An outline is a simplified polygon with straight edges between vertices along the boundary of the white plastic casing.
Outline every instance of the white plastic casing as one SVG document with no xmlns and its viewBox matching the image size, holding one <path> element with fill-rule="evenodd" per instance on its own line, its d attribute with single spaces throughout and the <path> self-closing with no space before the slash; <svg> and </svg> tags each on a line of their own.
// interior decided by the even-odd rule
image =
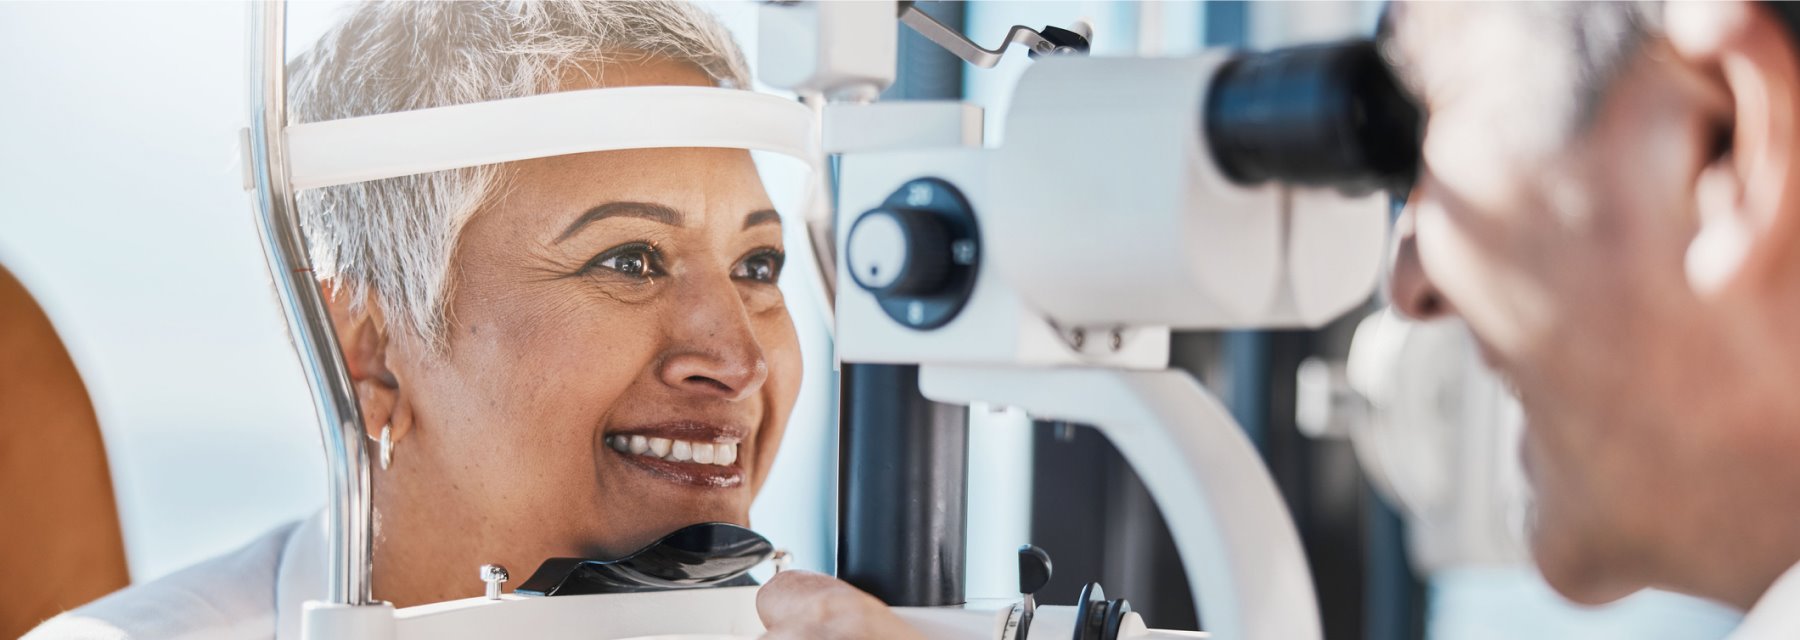
<svg viewBox="0 0 1800 640">
<path fill-rule="evenodd" d="M 997 152 L 991 174 L 1005 208 L 980 212 L 994 236 L 989 255 L 1031 303 L 1064 326 L 1159 325 L 1193 329 L 1318 326 L 1364 301 L 1377 282 L 1385 251 L 1388 200 L 1382 193 L 1353 199 L 1325 189 L 1285 189 L 1271 183 L 1247 187 L 1229 182 L 1214 161 L 1202 126 L 1207 86 L 1228 54 L 1211 52 L 1194 58 L 1162 59 L 1059 58 L 1039 61 L 1020 81 L 1007 122 L 1007 140 Z"/>
<path fill-rule="evenodd" d="M 603 639 L 679 638 L 696 640 L 749 639 L 761 636 L 764 630 L 754 605 L 758 587 L 732 587 L 658 592 L 548 597 L 526 597 L 509 594 L 498 600 L 476 597 L 398 609 L 386 604 L 355 607 L 314 602 L 305 603 L 302 637 L 308 640 L 411 640 L 480 638 Z"/>
<path fill-rule="evenodd" d="M 1274 306 L 1261 321 L 1260 327 L 1316 327 L 1334 319 L 1366 301 L 1378 283 L 1387 258 L 1390 199 L 1383 191 L 1352 199 L 1327 189 L 1292 189 L 1287 192 L 1289 202 L 1284 215 L 1284 276 Z"/>
<path fill-rule="evenodd" d="M 906 181 L 926 176 L 946 179 L 970 201 L 978 222 L 982 254 L 972 298 L 954 321 L 927 333 L 887 319 L 873 296 L 852 284 L 839 259 L 838 321 L 839 357 L 852 362 L 1061 365 L 1082 364 L 1144 369 L 1166 367 L 1168 330 L 1315 326 L 1328 321 L 1369 297 L 1386 253 L 1387 205 L 1384 196 L 1350 199 L 1329 191 L 1237 186 L 1220 173 L 1207 148 L 1201 123 L 1207 88 L 1225 53 L 1183 59 L 1041 58 L 1022 77 L 1008 117 L 1005 142 L 997 149 L 944 149 L 844 154 L 841 167 L 838 247 L 859 215 L 879 205 Z M 1079 350 L 1071 337 L 1078 329 L 1085 337 Z"/>
<path fill-rule="evenodd" d="M 302 637 L 308 640 L 392 640 L 397 637 L 396 610 L 391 605 L 384 603 L 356 606 L 316 601 L 308 601 L 302 604 Z"/>
<path fill-rule="evenodd" d="M 766 3 L 760 8 L 759 19 L 758 77 L 769 85 L 801 93 L 820 93 L 829 97 L 871 100 L 894 81 L 897 51 L 897 4 L 892 0 L 866 0 L 855 2 Z"/>
<path fill-rule="evenodd" d="M 998 207 L 980 210 L 991 261 L 1032 305 L 1065 326 L 1154 325 L 1195 328 L 1252 325 L 1273 305 L 1281 272 L 1280 193 L 1275 187 L 1245 188 L 1228 182 L 1212 163 L 1201 129 L 1205 87 L 1225 55 L 1211 54 L 1192 59 L 1042 58 L 1020 79 L 1008 117 L 1005 142 L 994 155 L 991 172 Z"/>
<path fill-rule="evenodd" d="M 1140 476 L 1166 520 L 1202 619 L 1214 636 L 1239 640 L 1316 640 L 1322 636 L 1308 563 L 1285 504 L 1253 445 L 1225 408 L 1184 370 L 1144 371 L 1073 367 L 986 367 L 929 365 L 920 368 L 920 389 L 929 399 L 954 403 L 986 402 L 1018 408 L 1039 419 L 1066 421 L 1096 426 Z"/>
<path fill-rule="evenodd" d="M 911 179 L 936 176 L 956 186 L 977 213 L 983 253 L 969 302 L 949 324 L 924 332 L 906 327 L 888 317 L 872 294 L 855 285 L 847 270 L 849 262 L 840 256 L 837 303 L 837 349 L 841 360 L 855 362 L 917 363 L 924 362 L 973 364 L 1010 362 L 1044 365 L 1087 363 L 1154 370 L 1167 365 L 1169 334 L 1165 328 L 1129 328 L 1123 333 L 1119 352 L 1110 350 L 1110 337 L 1103 332 L 1087 340 L 1080 352 L 1020 296 L 995 265 L 991 246 L 996 236 L 987 221 L 1007 209 L 986 177 L 993 153 L 970 149 L 860 154 L 845 155 L 841 164 L 838 247 L 848 247 L 848 232 L 861 213 L 879 206 L 892 191 Z"/>
<path fill-rule="evenodd" d="M 716 147 L 769 151 L 811 162 L 816 154 L 812 110 L 791 100 L 745 90 L 681 86 L 633 86 L 570 91 L 294 125 L 286 127 L 291 181 L 295 189 L 308 189 L 497 163 L 586 152 L 666 147 Z"/>
<path fill-rule="evenodd" d="M 852 103 L 833 103 L 825 107 L 822 126 L 822 147 L 828 153 L 850 153 L 911 149 L 980 147 L 983 134 L 983 108 L 973 104 L 950 101 L 897 101 L 862 104 Z"/>
</svg>

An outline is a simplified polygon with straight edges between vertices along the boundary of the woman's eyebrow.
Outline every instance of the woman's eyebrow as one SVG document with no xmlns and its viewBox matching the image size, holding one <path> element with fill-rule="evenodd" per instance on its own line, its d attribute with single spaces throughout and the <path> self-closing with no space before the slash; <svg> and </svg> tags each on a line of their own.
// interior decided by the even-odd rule
<svg viewBox="0 0 1800 640">
<path fill-rule="evenodd" d="M 555 242 L 560 242 L 572 236 L 591 223 L 608 218 L 621 216 L 642 218 L 673 226 L 682 226 L 685 219 L 684 213 L 666 206 L 652 203 L 634 202 L 613 202 L 596 206 L 586 211 L 575 220 L 556 238 Z"/>
<path fill-rule="evenodd" d="M 780 218 L 778 213 L 772 209 L 765 209 L 752 212 L 746 216 L 742 228 L 746 230 L 754 226 L 762 224 L 780 224 Z"/>
</svg>

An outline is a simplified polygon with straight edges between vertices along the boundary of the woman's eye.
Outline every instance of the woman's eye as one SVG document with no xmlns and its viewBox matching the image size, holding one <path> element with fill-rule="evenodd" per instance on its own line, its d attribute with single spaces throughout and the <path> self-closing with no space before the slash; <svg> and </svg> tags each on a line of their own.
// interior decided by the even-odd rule
<svg viewBox="0 0 1800 640">
<path fill-rule="evenodd" d="M 742 260 L 734 271 L 733 276 L 738 278 L 771 283 L 778 281 L 784 260 L 784 254 L 779 251 L 769 250 L 752 255 Z"/>
<path fill-rule="evenodd" d="M 601 266 L 633 276 L 642 276 L 646 272 L 648 261 L 646 256 L 641 253 L 634 253 L 610 258 L 601 262 Z"/>
<path fill-rule="evenodd" d="M 656 274 L 654 249 L 643 246 L 628 246 L 609 251 L 590 262 L 590 266 L 614 271 L 624 275 L 636 278 L 645 278 Z"/>
</svg>

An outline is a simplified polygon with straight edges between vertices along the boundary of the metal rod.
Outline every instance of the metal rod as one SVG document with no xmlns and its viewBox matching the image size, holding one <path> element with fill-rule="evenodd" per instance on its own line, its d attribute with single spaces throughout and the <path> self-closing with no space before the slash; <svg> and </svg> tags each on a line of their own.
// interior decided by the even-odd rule
<svg viewBox="0 0 1800 640">
<path fill-rule="evenodd" d="M 371 512 L 369 465 L 358 404 L 318 282 L 313 274 L 289 178 L 286 150 L 286 6 L 282 0 L 251 1 L 248 46 L 249 105 L 248 158 L 255 189 L 254 198 L 266 260 L 287 320 L 288 328 L 312 394 L 326 455 L 329 502 L 325 519 L 328 530 L 327 603 L 361 606 L 371 603 Z"/>
</svg>

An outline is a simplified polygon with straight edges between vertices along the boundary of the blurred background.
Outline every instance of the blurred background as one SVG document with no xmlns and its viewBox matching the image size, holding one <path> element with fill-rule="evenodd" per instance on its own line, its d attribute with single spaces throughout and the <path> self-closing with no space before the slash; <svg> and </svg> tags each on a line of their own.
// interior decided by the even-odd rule
<svg viewBox="0 0 1800 640">
<path fill-rule="evenodd" d="M 0 262 L 43 308 L 87 389 L 105 445 L 130 580 L 141 583 L 243 544 L 277 524 L 302 518 L 323 506 L 325 485 L 321 448 L 305 385 L 265 269 L 248 195 L 241 189 L 238 132 L 245 122 L 245 4 L 227 2 L 0 3 Z M 1517 412 L 1455 325 L 1415 326 L 1387 316 L 1374 304 L 1320 331 L 1197 333 L 1177 336 L 1173 356 L 1223 398 L 1262 452 L 1298 523 L 1312 566 L 1328 638 L 1717 638 L 1729 633 L 1737 617 L 1725 608 L 1671 594 L 1643 593 L 1606 608 L 1584 609 L 1562 603 L 1535 575 L 1520 536 L 1529 498 L 1516 466 Z M 1080 425 L 1035 424 L 1020 414 L 971 409 L 967 587 L 970 598 L 1016 595 L 1014 547 L 1030 541 L 1051 552 L 1057 576 L 1039 601 L 1069 604 L 1086 581 L 1102 581 L 1109 596 L 1128 598 L 1156 627 L 1201 626 L 1159 514 L 1142 485 L 1102 437 Z M 1079 17 L 1093 21 L 1095 55 L 1193 55 L 1209 47 L 1264 47 L 1371 33 L 1379 3 L 1113 2 L 977 2 L 920 2 L 938 19 L 990 45 L 1012 25 L 1067 25 Z M 805 386 L 778 464 L 752 514 L 755 526 L 809 569 L 832 571 L 836 496 L 836 376 L 818 291 L 789 290 L 808 366 Z M 899 25 L 903 67 L 889 99 L 966 99 L 987 108 L 989 143 L 1000 140 L 1012 86 L 1029 61 L 1016 55 L 989 71 L 969 67 Z M 290 10 L 291 52 L 311 44 L 343 10 L 343 2 L 298 2 Z M 755 69 L 757 7 L 748 1 L 708 4 L 730 24 Z M 1 476 L 0 492 L 36 491 L 57 478 Z M 9 600 L 31 580 L 0 588 Z M 34 425 L 9 420 L 0 429 L 25 431 Z M 0 449 L 0 464 L 29 453 Z M 803 290 L 810 282 L 792 277 L 783 286 Z"/>
</svg>

